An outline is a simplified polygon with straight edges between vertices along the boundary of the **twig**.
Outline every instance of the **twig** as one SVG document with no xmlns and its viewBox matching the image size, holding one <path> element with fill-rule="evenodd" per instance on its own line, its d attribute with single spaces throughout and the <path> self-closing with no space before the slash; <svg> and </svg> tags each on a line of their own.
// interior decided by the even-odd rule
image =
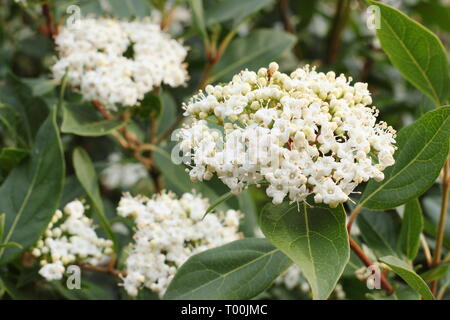
<svg viewBox="0 0 450 320">
<path fill-rule="evenodd" d="M 443 244 L 445 233 L 445 228 L 447 213 L 449 197 L 449 191 L 450 187 L 449 180 L 450 162 L 450 158 L 448 158 L 443 168 L 444 172 L 442 182 L 443 180 L 443 185 L 440 216 L 438 225 L 437 230 L 436 242 L 433 262 L 432 265 L 435 266 L 439 265 L 441 262 L 441 252 Z M 438 280 L 434 280 L 431 285 L 431 289 L 434 295 L 437 291 L 438 285 Z"/>
<path fill-rule="evenodd" d="M 48 0 L 45 0 L 42 5 L 42 12 L 45 18 L 46 22 L 46 26 L 49 37 L 50 37 L 52 41 L 56 34 L 55 29 L 53 23 L 52 14 L 49 5 Z"/>
<path fill-rule="evenodd" d="M 279 6 L 280 12 L 284 27 L 285 30 L 290 33 L 293 34 L 295 33 L 295 30 L 292 24 L 291 20 L 289 16 L 289 9 L 288 0 L 279 0 Z"/>
<path fill-rule="evenodd" d="M 420 235 L 420 240 L 424 253 L 427 264 L 429 267 L 432 266 L 432 257 L 430 249 L 423 234 Z"/>
<path fill-rule="evenodd" d="M 350 0 L 338 0 L 336 11 L 331 27 L 329 31 L 329 35 L 327 55 L 327 64 L 333 64 L 337 61 L 338 50 L 340 46 L 341 40 L 341 35 L 344 28 L 347 22 L 350 12 Z"/>
<path fill-rule="evenodd" d="M 362 208 L 362 207 L 358 205 L 354 209 L 351 213 L 348 220 L 347 226 L 347 230 L 349 234 L 350 234 L 352 226 L 357 217 L 360 212 Z"/>
<path fill-rule="evenodd" d="M 110 269 L 107 265 L 106 267 L 100 266 L 95 266 L 88 264 L 84 264 L 79 266 L 82 267 L 80 268 L 87 270 L 111 274 L 117 277 L 121 278 L 127 275 L 126 271 L 122 271 L 114 269 Z"/>
<path fill-rule="evenodd" d="M 350 235 L 349 234 L 349 239 L 350 247 L 360 259 L 366 266 L 367 267 L 368 267 L 374 264 L 373 263 L 367 256 L 359 245 L 352 239 Z M 380 280 L 382 288 L 390 295 L 394 292 L 393 291 L 392 287 L 386 278 L 384 274 L 380 273 Z"/>
</svg>

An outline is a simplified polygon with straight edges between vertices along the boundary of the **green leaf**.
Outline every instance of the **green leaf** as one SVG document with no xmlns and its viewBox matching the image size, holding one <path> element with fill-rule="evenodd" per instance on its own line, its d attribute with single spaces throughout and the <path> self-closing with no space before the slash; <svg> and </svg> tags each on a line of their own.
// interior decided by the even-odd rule
<svg viewBox="0 0 450 320">
<path fill-rule="evenodd" d="M 126 122 L 119 120 L 106 120 L 99 118 L 96 114 L 94 107 L 85 104 L 79 105 L 72 104 L 72 105 L 65 104 L 63 107 L 63 122 L 60 130 L 64 133 L 68 133 L 83 136 L 101 136 L 106 135 L 117 129 L 118 129 L 126 124 Z"/>
<path fill-rule="evenodd" d="M 205 13 L 206 21 L 206 25 L 210 25 L 233 19 L 235 26 L 243 19 L 247 16 L 252 14 L 273 3 L 275 0 L 248 0 L 244 1 L 240 0 L 223 0 L 212 4 Z"/>
<path fill-rule="evenodd" d="M 427 113 L 413 124 L 400 130 L 397 137 L 397 141 L 398 149 L 394 156 L 395 160 L 395 164 L 384 171 L 385 179 L 380 182 L 370 181 L 365 189 L 359 204 L 366 208 L 377 210 L 383 210 L 396 207 L 410 200 L 419 196 L 429 189 L 438 176 L 449 152 L 450 122 L 450 107 L 443 107 Z"/>
<path fill-rule="evenodd" d="M 399 239 L 399 243 L 403 253 L 405 254 L 408 259 L 413 260 L 416 256 L 418 252 L 420 240 L 420 236 L 423 230 L 423 220 L 422 211 L 418 198 L 408 201 L 405 206 L 402 224 Z"/>
<path fill-rule="evenodd" d="M 32 149 L 30 158 L 19 166 L 13 169 L 3 184 L 0 188 L 0 213 L 6 214 L 5 233 L 2 243 L 17 242 L 24 248 L 34 244 L 39 238 L 46 228 L 59 204 L 60 198 L 63 190 L 65 169 L 62 147 L 56 122 L 56 109 L 54 108 L 49 117 L 38 131 L 35 144 Z M 9 262 L 22 251 L 15 248 L 2 248 L 0 252 L 0 264 Z"/>
<path fill-rule="evenodd" d="M 48 109 L 46 103 L 41 99 L 33 96 L 32 90 L 18 78 L 10 73 L 6 78 L 6 84 L 0 87 L 0 102 L 13 109 L 14 114 L 10 116 L 17 118 L 11 124 L 19 136 L 21 147 L 31 146 L 42 124 L 46 119 L 48 115 Z M 0 121 L 3 122 L 1 119 L 4 114 L 0 107 Z"/>
<path fill-rule="evenodd" d="M 398 242 L 398 236 L 400 227 L 399 222 L 400 219 L 396 213 L 378 212 L 363 210 L 357 218 L 357 223 L 361 233 L 361 237 L 371 250 L 378 256 L 394 255 L 397 256 L 396 245 Z"/>
<path fill-rule="evenodd" d="M 396 257 L 392 256 L 380 257 L 380 261 L 384 263 L 390 267 L 392 271 L 402 278 L 408 285 L 422 296 L 426 300 L 434 300 L 434 297 L 425 281 L 405 262 Z"/>
<path fill-rule="evenodd" d="M 317 207 L 308 209 L 306 203 L 292 203 L 284 202 L 279 205 L 267 204 L 260 213 L 259 220 L 260 227 L 268 240 L 282 251 L 299 266 L 311 287 L 314 299 L 325 299 L 330 295 L 343 272 L 350 257 L 348 236 L 346 228 L 346 215 L 342 205 L 334 209 Z"/>
<path fill-rule="evenodd" d="M 250 70 L 255 70 L 261 67 L 266 66 L 271 62 L 275 60 L 283 53 L 293 47 L 296 41 L 296 37 L 284 31 L 272 29 L 260 29 L 250 33 L 249 35 L 243 38 L 237 38 L 232 41 L 222 57 L 214 69 L 210 80 L 211 82 L 224 80 L 229 81 L 233 75 L 246 68 Z"/>
<path fill-rule="evenodd" d="M 252 189 L 247 189 L 237 195 L 238 205 L 239 210 L 242 212 L 244 216 L 241 220 L 239 226 L 239 230 L 243 233 L 245 237 L 251 237 L 255 236 L 255 232 L 258 226 L 257 221 L 257 209 L 254 200 L 250 191 Z"/>
<path fill-rule="evenodd" d="M 269 287 L 276 278 L 292 264 L 290 259 L 264 239 L 251 238 L 235 241 L 217 248 L 211 249 L 193 256 L 186 261 L 177 272 L 170 284 L 163 299 L 251 299 Z"/>
<path fill-rule="evenodd" d="M 163 103 L 161 96 L 150 92 L 145 95 L 143 100 L 141 101 L 140 105 L 133 107 L 132 111 L 134 115 L 141 119 L 147 120 L 151 117 L 158 117 L 162 111 Z"/>
<path fill-rule="evenodd" d="M 197 29 L 203 39 L 208 39 L 208 35 L 206 29 L 204 16 L 203 1 L 204 0 L 188 0 L 192 13 L 195 28 Z"/>
<path fill-rule="evenodd" d="M 85 150 L 78 146 L 73 153 L 73 163 L 76 175 L 79 181 L 86 193 L 92 205 L 93 210 L 99 219 L 103 229 L 114 243 L 115 249 L 117 249 L 117 243 L 113 232 L 104 212 L 104 208 L 99 189 L 97 175 L 93 164 L 89 156 Z"/>
<path fill-rule="evenodd" d="M 437 36 L 423 26 L 408 17 L 399 11 L 387 5 L 374 1 L 369 0 L 369 4 L 380 7 L 380 27 L 377 32 L 382 47 L 395 67 L 401 72 L 404 77 L 425 94 L 427 95 L 439 106 L 446 103 L 449 93 L 448 87 L 450 83 L 447 56 L 445 49 Z"/>
<path fill-rule="evenodd" d="M 28 154 L 28 151 L 23 149 L 13 148 L 4 148 L 0 150 L 0 169 L 6 171 L 4 172 L 8 172 L 18 165 Z"/>
<path fill-rule="evenodd" d="M 420 275 L 425 282 L 429 282 L 440 279 L 447 275 L 450 269 L 450 263 L 443 263 L 421 274 Z"/>
</svg>

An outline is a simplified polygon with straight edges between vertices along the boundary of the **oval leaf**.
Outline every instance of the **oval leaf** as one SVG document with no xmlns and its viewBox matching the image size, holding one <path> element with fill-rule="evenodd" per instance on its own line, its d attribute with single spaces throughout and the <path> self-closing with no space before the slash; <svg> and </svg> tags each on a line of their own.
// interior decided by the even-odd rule
<svg viewBox="0 0 450 320">
<path fill-rule="evenodd" d="M 251 14 L 256 12 L 269 5 L 274 2 L 271 0 L 248 0 L 244 1 L 240 0 L 224 0 L 213 4 L 205 13 L 206 19 L 206 24 L 209 25 L 233 19 L 236 26 L 242 19 Z"/>
<path fill-rule="evenodd" d="M 418 252 L 420 240 L 420 236 L 423 230 L 423 218 L 419 200 L 417 198 L 412 200 L 411 200 L 406 204 L 401 228 L 399 241 L 402 252 L 406 255 L 408 259 L 413 260 L 416 256 Z"/>
<path fill-rule="evenodd" d="M 63 186 L 65 168 L 62 147 L 56 123 L 56 110 L 55 107 L 38 132 L 32 149 L 30 158 L 14 169 L 0 188 L 0 212 L 6 215 L 4 235 L 2 243 L 15 242 L 26 248 L 35 243 L 39 238 L 46 228 L 59 204 Z M 22 252 L 17 247 L 0 248 L 0 264 L 8 262 Z"/>
<path fill-rule="evenodd" d="M 370 181 L 365 189 L 359 204 L 366 208 L 377 210 L 383 210 L 393 208 L 421 195 L 432 185 L 438 176 L 449 152 L 450 122 L 450 107 L 444 107 L 427 113 L 413 124 L 400 130 L 397 137 L 398 150 L 395 155 L 395 164 L 384 171 L 385 176 L 384 180 L 380 182 Z"/>
<path fill-rule="evenodd" d="M 164 299 L 250 299 L 258 295 L 270 286 L 274 280 L 293 263 L 290 259 L 264 239 L 250 238 L 235 241 L 217 248 L 211 249 L 193 256 L 186 261 L 177 272 L 170 284 L 165 295 Z"/>
<path fill-rule="evenodd" d="M 387 5 L 373 1 L 367 1 L 372 5 L 377 5 L 380 9 L 380 27 L 377 32 L 382 47 L 395 67 L 401 72 L 404 77 L 425 94 L 428 96 L 439 106 L 445 103 L 449 93 L 448 86 L 450 82 L 449 77 L 447 56 L 444 48 L 438 37 L 424 27 L 397 10 Z"/>
<path fill-rule="evenodd" d="M 267 204 L 263 209 L 259 218 L 261 228 L 267 239 L 295 262 L 300 268 L 310 284 L 314 299 L 325 299 L 330 295 L 343 272 L 350 257 L 348 235 L 346 229 L 346 214 L 341 206 L 335 209 L 313 208 L 307 208 L 304 202 L 300 204 L 284 202 L 280 205 Z"/>
<path fill-rule="evenodd" d="M 87 195 L 92 205 L 93 210 L 98 217 L 103 228 L 109 237 L 114 243 L 116 250 L 117 246 L 116 240 L 111 228 L 110 224 L 105 215 L 103 203 L 100 194 L 97 175 L 93 164 L 89 156 L 85 150 L 78 146 L 73 153 L 73 163 L 76 175 L 79 181 Z"/>
<path fill-rule="evenodd" d="M 83 136 L 101 136 L 106 135 L 126 124 L 126 122 L 118 120 L 103 120 L 97 117 L 95 113 L 95 109 L 93 107 L 86 105 L 63 105 L 63 122 L 60 130 L 64 133 L 68 133 Z"/>
<path fill-rule="evenodd" d="M 402 278 L 409 286 L 421 295 L 424 299 L 429 300 L 434 300 L 434 297 L 429 288 L 423 279 L 405 262 L 396 257 L 392 256 L 387 256 L 379 259 L 384 263 L 390 267 L 392 271 Z"/>
</svg>

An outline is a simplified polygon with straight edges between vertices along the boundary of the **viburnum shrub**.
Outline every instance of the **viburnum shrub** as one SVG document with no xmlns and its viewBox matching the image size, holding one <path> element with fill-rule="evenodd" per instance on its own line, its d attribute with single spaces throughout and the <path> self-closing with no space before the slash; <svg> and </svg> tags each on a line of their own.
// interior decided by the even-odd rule
<svg viewBox="0 0 450 320">
<path fill-rule="evenodd" d="M 248 0 L 206 1 L 138 0 L 130 2 L 88 1 L 79 6 L 65 0 L 13 1 L 1 5 L 0 21 L 0 133 L 0 297 L 6 299 L 37 298 L 138 299 L 447 299 L 450 280 L 448 228 L 450 173 L 449 143 L 450 135 L 450 85 L 447 46 L 450 42 L 448 21 L 431 13 L 448 10 L 448 1 L 328 1 Z"/>
</svg>

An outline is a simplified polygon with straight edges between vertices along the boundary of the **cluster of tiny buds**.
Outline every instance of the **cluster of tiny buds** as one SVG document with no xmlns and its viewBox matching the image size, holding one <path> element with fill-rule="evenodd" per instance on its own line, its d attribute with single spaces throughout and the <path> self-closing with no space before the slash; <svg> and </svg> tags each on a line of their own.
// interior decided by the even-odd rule
<svg viewBox="0 0 450 320">
<path fill-rule="evenodd" d="M 37 242 L 31 252 L 33 256 L 39 259 L 41 268 L 39 272 L 42 276 L 48 280 L 52 280 L 61 279 L 67 265 L 88 263 L 92 265 L 98 265 L 106 262 L 113 253 L 113 241 L 98 237 L 94 229 L 93 220 L 85 216 L 85 207 L 81 201 L 76 200 L 67 204 L 64 208 L 64 214 L 60 209 L 56 211 L 42 237 Z"/>
</svg>

